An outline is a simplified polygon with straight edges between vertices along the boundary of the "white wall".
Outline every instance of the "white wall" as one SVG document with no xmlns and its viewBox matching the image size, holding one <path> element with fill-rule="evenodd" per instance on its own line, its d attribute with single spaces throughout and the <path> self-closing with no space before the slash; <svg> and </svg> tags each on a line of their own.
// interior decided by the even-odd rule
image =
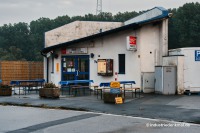
<svg viewBox="0 0 200 133">
<path fill-rule="evenodd" d="M 94 63 L 94 60 L 103 59 L 113 59 L 114 61 L 114 73 L 117 72 L 118 72 L 118 54 L 125 54 L 125 63 L 126 61 L 125 70 L 125 74 L 119 74 L 118 76 L 118 80 L 124 81 L 127 80 L 132 80 L 136 81 L 136 85 L 134 86 L 140 86 L 140 58 L 138 58 L 139 53 L 139 49 L 137 52 L 131 51 L 127 51 L 126 48 L 126 37 L 129 35 L 134 35 L 134 33 L 132 32 L 124 32 L 122 33 L 114 34 L 106 37 L 102 39 L 97 39 L 99 40 L 95 41 L 95 47 L 93 48 L 89 48 L 89 53 L 93 53 L 95 54 L 94 58 L 90 60 L 90 77 L 96 82 L 93 84 L 98 84 L 101 82 L 115 81 L 114 80 L 115 76 L 98 76 L 97 73 L 97 63 Z M 100 55 L 100 57 L 97 56 Z"/>
<path fill-rule="evenodd" d="M 165 57 L 168 53 L 168 22 L 167 20 L 163 20 L 163 22 L 158 24 L 152 24 L 146 25 L 141 28 L 138 37 L 139 35 L 139 44 L 141 48 L 141 68 L 141 72 L 154 72 L 155 70 L 155 66 L 162 65 L 162 60 L 164 55 Z"/>
</svg>

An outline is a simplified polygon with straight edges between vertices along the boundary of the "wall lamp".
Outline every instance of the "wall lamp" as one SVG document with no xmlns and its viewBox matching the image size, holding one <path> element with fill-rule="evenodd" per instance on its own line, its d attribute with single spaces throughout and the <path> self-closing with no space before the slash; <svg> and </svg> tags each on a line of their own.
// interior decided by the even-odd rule
<svg viewBox="0 0 200 133">
<path fill-rule="evenodd" d="M 90 56 L 92 58 L 94 58 L 94 53 L 91 53 Z"/>
</svg>

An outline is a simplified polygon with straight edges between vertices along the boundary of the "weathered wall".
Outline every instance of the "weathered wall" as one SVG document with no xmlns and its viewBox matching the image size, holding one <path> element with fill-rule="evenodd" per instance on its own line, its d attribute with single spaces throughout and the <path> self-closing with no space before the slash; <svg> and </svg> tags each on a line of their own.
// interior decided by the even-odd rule
<svg viewBox="0 0 200 133">
<path fill-rule="evenodd" d="M 101 22 L 83 21 L 76 21 L 71 23 L 70 23 L 52 30 L 45 33 L 45 47 L 47 47 L 58 44 L 65 42 L 66 42 L 81 38 L 95 34 L 99 33 L 101 28 L 102 31 L 104 31 L 112 29 L 119 27 L 123 25 L 123 23 L 119 22 Z"/>
</svg>

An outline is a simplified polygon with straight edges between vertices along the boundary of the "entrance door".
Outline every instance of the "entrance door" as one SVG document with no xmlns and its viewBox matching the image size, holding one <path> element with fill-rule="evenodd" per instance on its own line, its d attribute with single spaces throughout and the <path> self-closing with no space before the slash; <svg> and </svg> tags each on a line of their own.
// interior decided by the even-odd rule
<svg viewBox="0 0 200 133">
<path fill-rule="evenodd" d="M 63 56 L 62 59 L 62 80 L 88 80 L 89 78 L 89 56 L 87 55 L 78 55 L 74 56 Z"/>
</svg>

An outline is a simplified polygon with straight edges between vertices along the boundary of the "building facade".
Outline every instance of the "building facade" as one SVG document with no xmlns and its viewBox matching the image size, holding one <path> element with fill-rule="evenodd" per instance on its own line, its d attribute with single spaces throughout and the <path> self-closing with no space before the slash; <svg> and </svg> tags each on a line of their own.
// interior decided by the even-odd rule
<svg viewBox="0 0 200 133">
<path fill-rule="evenodd" d="M 93 22 L 93 27 L 90 25 L 92 22 L 74 22 L 65 26 L 66 28 L 61 27 L 45 33 L 45 48 L 41 51 L 45 58 L 44 59 L 44 77 L 48 82 L 52 82 L 58 85 L 60 81 L 67 80 L 89 79 L 93 80 L 95 85 L 98 85 L 99 83 L 117 80 L 122 81 L 134 81 L 136 82 L 135 86 L 142 88 L 143 92 L 150 92 L 154 91 L 154 78 L 155 66 L 162 65 L 163 61 L 163 56 L 168 56 L 168 21 L 169 15 L 166 9 L 160 7 L 156 7 L 135 18 L 129 20 L 123 23 L 109 22 L 101 22 L 101 24 L 95 25 L 100 22 Z M 84 27 L 74 31 L 77 23 L 84 23 Z M 57 34 L 61 36 L 60 39 Z M 105 69 L 109 70 L 104 71 Z"/>
</svg>

